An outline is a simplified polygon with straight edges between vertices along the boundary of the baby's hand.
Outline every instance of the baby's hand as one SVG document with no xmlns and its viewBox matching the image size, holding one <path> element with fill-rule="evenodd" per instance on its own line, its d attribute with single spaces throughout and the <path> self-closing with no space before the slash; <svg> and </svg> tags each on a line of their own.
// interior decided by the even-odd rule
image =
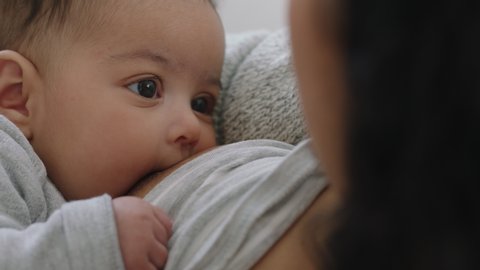
<svg viewBox="0 0 480 270">
<path fill-rule="evenodd" d="M 120 197 L 113 200 L 113 208 L 115 215 L 120 246 L 126 270 L 135 269 L 135 270 L 148 269 L 160 269 L 164 267 L 167 258 L 168 252 L 167 248 L 168 240 L 171 234 L 172 224 L 170 220 L 164 212 L 160 209 L 141 199 L 134 197 Z"/>
</svg>

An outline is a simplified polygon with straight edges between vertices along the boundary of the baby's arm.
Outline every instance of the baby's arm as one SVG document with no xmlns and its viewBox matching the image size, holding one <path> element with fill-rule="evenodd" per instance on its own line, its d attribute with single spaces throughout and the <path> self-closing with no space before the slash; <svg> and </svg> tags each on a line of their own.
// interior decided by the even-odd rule
<svg viewBox="0 0 480 270">
<path fill-rule="evenodd" d="M 5 270 L 14 269 L 118 269 L 123 269 L 122 259 L 118 244 L 115 222 L 111 199 L 107 196 L 98 197 L 93 199 L 64 204 L 60 209 L 56 211 L 47 219 L 43 222 L 36 222 L 37 213 L 31 212 L 25 212 L 26 203 L 18 195 L 18 209 L 6 208 L 2 199 L 2 209 L 0 216 L 0 264 L 0 268 Z M 18 219 L 19 215 L 29 215 L 33 223 L 28 223 L 23 219 Z M 5 198 L 5 193 L 1 191 L 0 197 Z"/>
<path fill-rule="evenodd" d="M 44 223 L 21 224 L 5 212 L 0 214 L 0 268 L 5 270 L 34 269 L 150 269 L 158 269 L 164 266 L 167 255 L 166 247 L 171 231 L 171 223 L 163 212 L 145 201 L 132 197 L 123 197 L 112 200 L 106 195 L 89 200 L 66 203 L 60 210 L 56 211 Z"/>
</svg>

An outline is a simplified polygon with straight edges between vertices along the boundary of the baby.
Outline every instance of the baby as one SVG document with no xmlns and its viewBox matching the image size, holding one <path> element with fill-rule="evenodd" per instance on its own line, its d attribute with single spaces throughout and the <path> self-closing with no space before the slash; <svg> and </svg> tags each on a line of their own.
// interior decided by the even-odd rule
<svg viewBox="0 0 480 270">
<path fill-rule="evenodd" d="M 166 247 L 172 224 L 163 212 L 142 200 L 131 197 L 122 197 L 139 179 L 153 172 L 165 169 L 196 153 L 215 145 L 212 114 L 219 89 L 224 47 L 223 28 L 212 3 L 206 0 L 145 0 L 139 1 L 119 0 L 86 1 L 80 0 L 1 0 L 0 5 L 0 191 L 0 269 L 155 269 L 163 267 L 167 253 Z"/>
</svg>

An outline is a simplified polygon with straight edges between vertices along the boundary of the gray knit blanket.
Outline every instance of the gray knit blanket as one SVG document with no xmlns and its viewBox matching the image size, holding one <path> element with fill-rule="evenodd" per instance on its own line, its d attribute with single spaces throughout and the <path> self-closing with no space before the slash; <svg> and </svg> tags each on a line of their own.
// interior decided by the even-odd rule
<svg viewBox="0 0 480 270">
<path fill-rule="evenodd" d="M 298 95 L 296 81 L 291 59 L 291 53 L 289 39 L 289 33 L 285 28 L 276 32 L 258 31 L 227 35 L 226 42 L 226 55 L 222 77 L 223 88 L 220 95 L 219 103 L 216 109 L 215 124 L 218 142 L 224 144 L 253 139 L 274 139 L 292 144 L 296 144 L 306 137 L 306 131 Z"/>
</svg>

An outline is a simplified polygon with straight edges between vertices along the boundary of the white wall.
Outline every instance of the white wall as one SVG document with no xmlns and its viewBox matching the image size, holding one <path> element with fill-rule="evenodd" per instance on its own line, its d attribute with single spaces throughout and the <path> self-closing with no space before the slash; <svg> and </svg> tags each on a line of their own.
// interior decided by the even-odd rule
<svg viewBox="0 0 480 270">
<path fill-rule="evenodd" d="M 287 15 L 289 0 L 218 0 L 218 9 L 224 23 L 226 33 L 231 33 L 259 29 L 265 29 L 274 30 L 282 27 L 287 26 Z"/>
</svg>

